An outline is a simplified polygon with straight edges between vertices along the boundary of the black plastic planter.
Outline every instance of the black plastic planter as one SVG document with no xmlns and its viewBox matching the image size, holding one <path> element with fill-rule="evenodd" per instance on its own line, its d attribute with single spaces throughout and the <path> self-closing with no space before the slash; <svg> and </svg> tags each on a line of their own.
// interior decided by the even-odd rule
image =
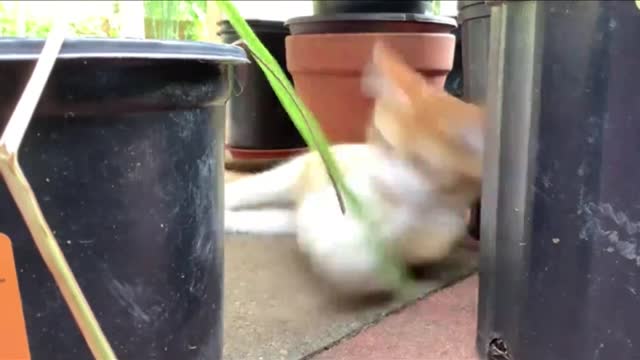
<svg viewBox="0 0 640 360">
<path fill-rule="evenodd" d="M 257 62 L 253 60 L 251 64 L 239 71 L 239 84 L 242 88 L 241 92 L 232 95 L 228 103 L 227 146 L 238 149 L 268 150 L 297 149 L 307 146 L 282 106 L 263 73 Z M 248 20 L 249 24 L 258 37 L 278 62 L 282 68 L 286 70 L 285 37 L 290 33 L 282 21 Z M 228 21 L 221 21 L 219 35 L 225 43 L 229 44 L 238 42 L 239 37 Z"/>
<path fill-rule="evenodd" d="M 461 37 L 460 28 L 458 27 L 452 32 L 456 37 L 456 41 L 454 59 L 453 66 L 451 71 L 448 76 L 445 84 L 445 88 L 447 92 L 456 97 L 461 98 L 463 97 L 463 88 L 464 84 L 463 77 L 462 50 L 462 41 Z"/>
<path fill-rule="evenodd" d="M 477 103 L 484 103 L 486 94 L 486 88 L 488 65 L 489 33 L 490 33 L 490 13 L 489 8 L 484 1 L 472 0 L 462 0 L 458 2 L 459 13 L 458 15 L 462 38 L 463 68 L 465 80 L 464 93 L 465 100 Z"/>
<path fill-rule="evenodd" d="M 343 13 L 408 13 L 423 14 L 432 10 L 432 1 L 424 1 L 420 0 L 408 1 L 395 0 L 397 1 L 379 0 L 314 0 L 313 5 L 314 15 L 331 15 Z"/>
<path fill-rule="evenodd" d="M 223 282 L 222 211 L 224 104 L 229 95 L 234 65 L 247 62 L 246 54 L 239 47 L 185 42 L 83 39 L 66 41 L 19 153 L 22 166 L 68 261 L 119 359 L 222 359 L 222 300 Z M 49 360 L 90 359 L 91 355 L 50 274 L 43 262 L 4 184 L 0 180 L 0 230 L 12 239 L 32 358 Z M 3 128 L 25 84 L 44 41 L 3 38 L 0 42 L 0 128 Z"/>
<path fill-rule="evenodd" d="M 459 22 L 462 39 L 462 52 L 463 70 L 465 82 L 464 83 L 463 98 L 467 101 L 475 103 L 484 104 L 486 100 L 486 94 L 488 63 L 489 40 L 490 32 L 490 11 L 484 0 L 462 0 L 458 2 L 459 14 Z M 481 209 L 479 201 L 472 208 L 470 226 L 470 234 L 477 239 L 480 237 L 480 227 Z"/>
<path fill-rule="evenodd" d="M 640 8 L 632 1 L 506 1 L 491 10 L 491 42 L 487 93 L 490 109 L 483 197 L 478 348 L 483 359 L 535 360 L 640 359 L 640 243 L 640 166 L 640 46 Z"/>
</svg>

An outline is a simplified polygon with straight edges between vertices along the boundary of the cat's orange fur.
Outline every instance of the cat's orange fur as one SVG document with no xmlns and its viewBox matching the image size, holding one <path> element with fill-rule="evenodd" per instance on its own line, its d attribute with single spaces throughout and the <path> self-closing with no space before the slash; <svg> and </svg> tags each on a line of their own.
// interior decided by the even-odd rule
<svg viewBox="0 0 640 360">
<path fill-rule="evenodd" d="M 470 201 L 479 196 L 482 171 L 482 156 L 484 119 L 485 115 L 483 109 L 475 105 L 463 102 L 440 89 L 430 87 L 419 74 L 400 59 L 399 56 L 381 43 L 375 48 L 373 65 L 367 76 L 370 80 L 365 85 L 374 89 L 365 90 L 377 97 L 373 118 L 373 126 L 383 134 L 384 140 L 392 146 L 396 156 L 417 158 L 431 167 L 432 171 L 427 174 L 431 181 L 437 178 L 441 186 L 460 195 L 465 194 L 464 201 Z M 388 91 L 394 89 L 402 94 L 385 95 L 377 90 Z M 370 143 L 375 146 L 380 144 L 374 139 L 370 139 Z M 468 144 L 470 138 L 479 144 Z"/>
<path fill-rule="evenodd" d="M 420 74 L 410 67 L 386 45 L 378 44 L 374 49 L 372 61 L 363 78 L 363 91 L 375 99 L 370 135 L 367 144 L 344 144 L 332 146 L 332 151 L 350 188 L 363 198 L 377 217 L 388 251 L 397 252 L 408 264 L 423 264 L 443 260 L 466 234 L 465 211 L 479 195 L 482 169 L 483 130 L 484 113 L 482 109 L 454 98 L 442 90 L 430 87 Z M 340 290 L 357 293 L 387 289 L 375 271 L 376 259 L 367 243 L 365 225 L 348 213 L 343 215 L 322 161 L 317 153 L 308 153 L 266 172 L 230 183 L 225 190 L 226 203 L 225 230 L 257 233 L 296 232 L 301 251 L 309 256 L 316 271 Z"/>
</svg>

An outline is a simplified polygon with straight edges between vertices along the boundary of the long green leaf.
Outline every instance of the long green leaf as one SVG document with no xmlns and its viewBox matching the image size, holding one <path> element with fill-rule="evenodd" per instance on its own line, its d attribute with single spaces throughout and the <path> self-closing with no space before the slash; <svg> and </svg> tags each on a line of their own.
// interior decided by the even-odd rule
<svg viewBox="0 0 640 360">
<path fill-rule="evenodd" d="M 354 208 L 353 211 L 361 212 L 361 206 L 357 198 L 351 193 L 342 180 L 341 173 L 329 149 L 328 142 L 313 115 L 302 102 L 294 98 L 295 90 L 282 69 L 277 62 L 255 34 L 230 1 L 216 1 L 221 9 L 227 16 L 231 24 L 257 60 L 271 86 L 299 132 L 305 141 L 312 150 L 318 151 L 330 174 L 335 175 L 334 179 L 340 191 L 347 197 Z"/>
</svg>

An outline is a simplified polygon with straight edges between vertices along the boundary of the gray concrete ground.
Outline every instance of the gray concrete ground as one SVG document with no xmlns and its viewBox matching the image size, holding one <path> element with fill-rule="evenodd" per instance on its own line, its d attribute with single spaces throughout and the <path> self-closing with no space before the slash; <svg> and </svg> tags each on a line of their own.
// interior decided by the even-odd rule
<svg viewBox="0 0 640 360">
<path fill-rule="evenodd" d="M 301 359 L 329 347 L 341 339 L 355 333 L 401 307 L 412 300 L 403 302 L 395 301 L 341 304 L 308 272 L 306 265 L 297 252 L 293 238 L 260 238 L 241 236 L 230 236 L 225 239 L 225 335 L 224 360 L 258 360 Z M 475 270 L 477 263 L 477 251 L 463 247 L 447 263 L 430 271 L 429 280 L 421 281 L 421 296 L 464 277 Z"/>
</svg>

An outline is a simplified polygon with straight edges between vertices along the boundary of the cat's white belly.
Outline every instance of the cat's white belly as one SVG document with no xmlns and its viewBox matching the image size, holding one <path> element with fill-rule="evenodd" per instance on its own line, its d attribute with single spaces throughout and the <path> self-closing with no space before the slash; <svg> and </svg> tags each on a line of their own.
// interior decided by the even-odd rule
<svg viewBox="0 0 640 360">
<path fill-rule="evenodd" d="M 379 174 L 371 171 L 351 173 L 346 180 L 348 185 L 365 204 L 378 225 L 376 236 L 380 234 L 379 240 L 387 241 L 387 249 L 397 252 L 408 264 L 417 264 L 435 262 L 447 256 L 466 230 L 462 211 L 441 206 L 431 198 L 427 184 L 411 184 L 411 174 L 402 173 L 401 168 L 390 167 L 387 174 L 392 175 L 386 180 L 394 184 L 396 190 L 402 190 L 397 193 L 403 201 L 394 205 L 387 203 L 372 186 L 373 174 Z M 315 271 L 340 291 L 347 293 L 367 293 L 377 291 L 391 290 L 381 279 L 378 269 L 380 259 L 367 232 L 371 230 L 350 212 L 342 214 L 333 188 L 329 186 L 321 190 L 307 193 L 299 204 L 295 220 L 299 249 L 308 256 Z"/>
</svg>

